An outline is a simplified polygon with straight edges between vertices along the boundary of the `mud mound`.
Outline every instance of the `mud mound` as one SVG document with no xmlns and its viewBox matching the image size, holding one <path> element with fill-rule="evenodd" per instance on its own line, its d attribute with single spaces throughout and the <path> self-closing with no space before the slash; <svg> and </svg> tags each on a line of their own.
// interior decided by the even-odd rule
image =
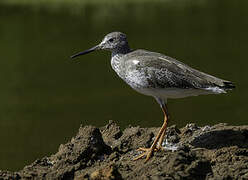
<svg viewBox="0 0 248 180">
<path fill-rule="evenodd" d="M 164 143 L 164 151 L 156 152 L 152 158 L 146 163 L 142 160 L 135 161 L 131 160 L 140 153 L 135 150 L 139 147 L 149 147 L 159 129 L 160 128 L 151 128 L 129 127 L 122 131 L 113 121 L 105 126 L 100 128 L 90 126 L 80 127 L 77 135 L 72 138 L 70 142 L 60 146 L 57 153 L 49 157 L 45 157 L 36 161 L 19 172 L 0 171 L 0 179 L 77 179 L 103 180 L 140 179 L 152 179 L 156 180 L 163 179 L 240 179 L 248 179 L 248 126 L 228 126 L 225 124 L 218 124 L 214 126 L 199 127 L 194 124 L 188 124 L 186 127 L 179 129 L 175 126 L 168 127 L 166 140 Z"/>
</svg>

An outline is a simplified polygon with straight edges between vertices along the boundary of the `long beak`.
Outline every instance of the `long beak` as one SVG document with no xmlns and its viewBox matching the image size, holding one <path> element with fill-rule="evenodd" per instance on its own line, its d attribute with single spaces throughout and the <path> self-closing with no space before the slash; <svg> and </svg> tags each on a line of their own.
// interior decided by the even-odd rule
<svg viewBox="0 0 248 180">
<path fill-rule="evenodd" d="M 82 52 L 80 52 L 76 54 L 71 56 L 71 58 L 73 58 L 83 55 L 87 54 L 96 50 L 100 48 L 100 46 L 98 45 L 96 46 L 95 46 L 89 49 Z"/>
</svg>

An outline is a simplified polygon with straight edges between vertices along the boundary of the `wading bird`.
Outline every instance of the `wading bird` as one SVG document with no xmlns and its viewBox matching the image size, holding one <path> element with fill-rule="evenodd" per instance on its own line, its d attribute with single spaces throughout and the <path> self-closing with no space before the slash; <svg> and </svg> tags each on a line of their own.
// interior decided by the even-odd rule
<svg viewBox="0 0 248 180">
<path fill-rule="evenodd" d="M 106 35 L 101 42 L 101 43 L 87 50 L 71 56 L 72 58 L 92 52 L 96 50 L 107 50 L 111 52 L 111 65 L 120 78 L 122 79 L 135 90 L 142 94 L 154 97 L 161 107 L 164 114 L 164 120 L 163 124 L 150 148 L 139 148 L 138 150 L 144 152 L 133 160 L 136 160 L 146 156 L 146 163 L 150 158 L 154 151 L 158 151 L 162 148 L 162 144 L 165 134 L 168 122 L 168 115 L 166 103 L 168 98 L 181 98 L 206 94 L 215 94 L 226 93 L 226 90 L 230 90 L 235 87 L 232 82 L 215 77 L 192 68 L 185 64 L 177 60 L 162 54 L 145 50 L 132 50 L 129 46 L 126 35 L 120 32 L 113 32 Z"/>
</svg>

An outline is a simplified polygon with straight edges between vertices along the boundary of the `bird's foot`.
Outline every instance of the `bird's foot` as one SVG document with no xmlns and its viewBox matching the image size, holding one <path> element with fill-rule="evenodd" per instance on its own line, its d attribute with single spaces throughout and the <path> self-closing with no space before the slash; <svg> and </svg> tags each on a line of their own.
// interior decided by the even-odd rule
<svg viewBox="0 0 248 180">
<path fill-rule="evenodd" d="M 155 148 L 149 147 L 151 148 L 138 148 L 137 151 L 145 151 L 143 153 L 133 159 L 133 160 L 137 160 L 140 159 L 144 157 L 146 157 L 145 162 L 145 163 L 150 159 L 153 154 L 153 152 L 155 152 L 159 150 L 158 148 L 154 147 Z"/>
</svg>

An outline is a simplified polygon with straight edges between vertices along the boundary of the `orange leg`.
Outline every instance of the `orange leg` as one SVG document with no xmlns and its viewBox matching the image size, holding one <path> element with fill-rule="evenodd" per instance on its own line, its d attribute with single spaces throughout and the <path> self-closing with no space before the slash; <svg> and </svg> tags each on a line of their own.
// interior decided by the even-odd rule
<svg viewBox="0 0 248 180">
<path fill-rule="evenodd" d="M 164 105 L 162 105 L 162 109 L 164 113 L 164 122 L 155 139 L 153 143 L 150 148 L 139 148 L 136 150 L 141 151 L 145 151 L 142 154 L 135 158 L 133 159 L 136 160 L 140 159 L 145 156 L 146 156 L 145 162 L 147 162 L 151 157 L 154 151 L 158 151 L 161 147 L 162 145 L 163 139 L 165 135 L 166 130 L 168 121 L 167 110 L 166 106 Z M 157 148 L 157 143 L 159 146 L 159 148 Z M 159 141 L 159 145 L 158 143 Z"/>
<path fill-rule="evenodd" d="M 157 145 L 157 149 L 159 150 L 163 149 L 162 148 L 163 141 L 166 133 L 166 130 L 165 130 L 160 137 Z"/>
<path fill-rule="evenodd" d="M 161 150 L 162 148 L 162 144 L 164 140 L 164 138 L 166 134 L 166 130 L 165 130 L 160 137 L 157 147 L 158 150 Z M 165 105 L 165 108 L 162 108 L 164 115 L 165 116 L 167 117 L 167 125 L 168 123 L 169 117 L 168 113 L 168 109 Z"/>
</svg>

